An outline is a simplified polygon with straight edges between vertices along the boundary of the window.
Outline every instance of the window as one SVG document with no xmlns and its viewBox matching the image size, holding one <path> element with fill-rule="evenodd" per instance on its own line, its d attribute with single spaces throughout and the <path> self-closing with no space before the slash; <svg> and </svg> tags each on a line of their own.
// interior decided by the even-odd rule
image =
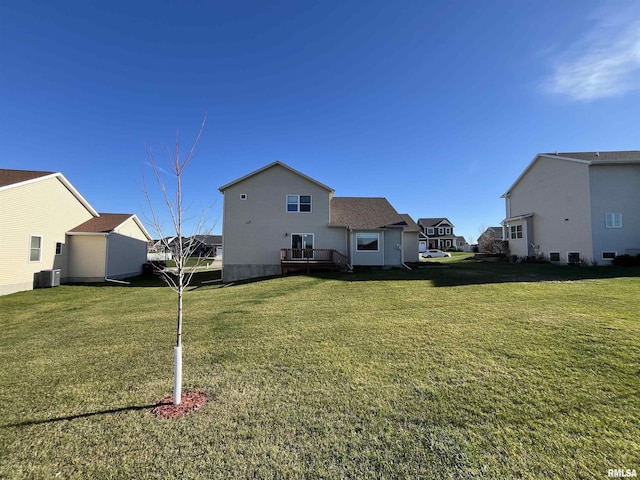
<svg viewBox="0 0 640 480">
<path fill-rule="evenodd" d="M 549 253 L 550 261 L 553 262 L 560 262 L 560 253 L 558 252 L 551 252 Z"/>
<path fill-rule="evenodd" d="M 30 256 L 29 258 L 31 262 L 37 262 L 41 261 L 42 240 L 42 236 L 30 236 Z"/>
<path fill-rule="evenodd" d="M 613 251 L 605 252 L 603 250 L 602 255 L 602 260 L 614 260 L 617 255 L 617 252 L 611 252 Z"/>
<path fill-rule="evenodd" d="M 287 212 L 294 213 L 300 212 L 305 213 L 311 212 L 312 199 L 311 195 L 287 195 L 286 199 L 287 203 L 286 210 Z"/>
<path fill-rule="evenodd" d="M 439 235 L 443 235 L 444 233 L 444 229 L 443 227 L 439 227 L 438 229 L 438 233 Z"/>
<path fill-rule="evenodd" d="M 568 252 L 567 255 L 567 262 L 570 264 L 580 264 L 580 253 L 578 252 Z"/>
<path fill-rule="evenodd" d="M 241 193 L 243 194 L 240 194 L 240 200 L 246 200 L 248 197 L 249 196 L 245 193 Z"/>
<path fill-rule="evenodd" d="M 55 254 L 57 255 L 61 255 L 62 253 L 62 245 L 64 245 L 60 242 L 56 242 L 56 247 Z"/>
<path fill-rule="evenodd" d="M 445 245 L 448 249 L 449 248 L 452 246 L 452 241 L 450 240 L 446 240 Z"/>
<path fill-rule="evenodd" d="M 523 238 L 522 225 L 512 225 L 510 228 L 511 238 L 514 239 L 521 239 Z"/>
<path fill-rule="evenodd" d="M 379 234 L 375 233 L 356 233 L 356 251 L 379 251 Z"/>
<path fill-rule="evenodd" d="M 433 227 L 429 227 L 428 229 L 427 227 L 427 235 L 434 235 L 434 229 Z"/>
<path fill-rule="evenodd" d="M 622 228 L 622 214 L 620 213 L 605 213 L 605 224 L 606 228 Z"/>
<path fill-rule="evenodd" d="M 451 234 L 451 228 L 447 227 L 446 230 L 446 234 L 449 235 Z"/>
</svg>

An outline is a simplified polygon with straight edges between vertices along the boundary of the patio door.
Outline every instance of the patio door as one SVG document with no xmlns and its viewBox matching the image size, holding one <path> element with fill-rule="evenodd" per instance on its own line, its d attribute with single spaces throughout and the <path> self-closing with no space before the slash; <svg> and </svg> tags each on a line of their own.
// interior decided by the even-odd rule
<svg viewBox="0 0 640 480">
<path fill-rule="evenodd" d="M 297 259 L 313 259 L 314 238 L 314 234 L 310 233 L 292 233 L 291 238 L 292 258 Z"/>
</svg>

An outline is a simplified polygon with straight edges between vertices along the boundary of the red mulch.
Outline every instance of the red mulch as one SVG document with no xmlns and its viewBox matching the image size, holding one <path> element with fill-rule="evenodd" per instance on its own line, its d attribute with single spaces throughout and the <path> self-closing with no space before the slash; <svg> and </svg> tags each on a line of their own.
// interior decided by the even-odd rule
<svg viewBox="0 0 640 480">
<path fill-rule="evenodd" d="M 201 392 L 183 392 L 181 396 L 181 403 L 177 405 L 173 404 L 174 397 L 172 395 L 162 398 L 151 411 L 153 415 L 167 419 L 171 419 L 178 418 L 196 411 L 202 407 L 206 403 L 207 399 L 206 395 Z"/>
</svg>

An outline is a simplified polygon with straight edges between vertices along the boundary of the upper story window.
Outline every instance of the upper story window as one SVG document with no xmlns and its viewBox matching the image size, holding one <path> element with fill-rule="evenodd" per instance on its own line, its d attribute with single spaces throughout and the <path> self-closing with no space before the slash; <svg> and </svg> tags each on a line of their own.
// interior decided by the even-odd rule
<svg viewBox="0 0 640 480">
<path fill-rule="evenodd" d="M 446 229 L 446 234 L 449 235 L 451 234 L 451 229 L 452 228 L 448 227 Z"/>
<path fill-rule="evenodd" d="M 443 235 L 444 233 L 444 229 L 443 227 L 439 227 L 438 229 L 438 233 L 439 235 Z"/>
<path fill-rule="evenodd" d="M 434 235 L 434 228 L 432 227 L 428 227 L 427 230 L 427 235 Z"/>
<path fill-rule="evenodd" d="M 312 199 L 311 195 L 287 195 L 286 200 L 286 211 L 292 213 L 301 212 L 303 213 L 312 211 Z"/>
<path fill-rule="evenodd" d="M 620 213 L 605 213 L 605 224 L 606 228 L 622 228 L 622 214 Z"/>
<path fill-rule="evenodd" d="M 30 236 L 30 256 L 29 258 L 31 262 L 41 262 L 42 242 L 42 236 Z"/>
<path fill-rule="evenodd" d="M 510 233 L 511 239 L 522 239 L 523 237 L 522 225 L 512 225 L 510 228 Z"/>
</svg>

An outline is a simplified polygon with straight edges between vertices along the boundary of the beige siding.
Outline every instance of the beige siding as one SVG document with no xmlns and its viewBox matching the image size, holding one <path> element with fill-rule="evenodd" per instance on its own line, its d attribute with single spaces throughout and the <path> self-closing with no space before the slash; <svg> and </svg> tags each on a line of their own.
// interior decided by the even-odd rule
<svg viewBox="0 0 640 480">
<path fill-rule="evenodd" d="M 33 288 L 34 275 L 41 270 L 60 268 L 63 281 L 68 275 L 68 258 L 69 247 L 66 243 L 65 232 L 90 219 L 92 215 L 57 178 L 50 178 L 0 191 L 0 295 Z M 40 262 L 30 262 L 29 257 L 29 240 L 31 235 L 42 236 L 42 253 Z M 56 241 L 63 244 L 62 255 L 55 256 Z"/>
<path fill-rule="evenodd" d="M 123 236 L 129 237 L 147 242 L 149 240 L 135 221 L 132 216 L 124 222 L 117 228 L 113 232 Z"/>
<path fill-rule="evenodd" d="M 108 236 L 108 244 L 106 276 L 109 278 L 125 278 L 141 274 L 143 265 L 146 261 L 147 253 L 147 243 L 145 238 L 145 240 L 113 233 Z"/>
<path fill-rule="evenodd" d="M 512 255 L 533 255 L 532 245 L 538 246 L 540 251 L 546 256 L 551 252 L 559 252 L 562 261 L 566 262 L 568 252 L 580 252 L 582 258 L 592 255 L 589 175 L 588 166 L 584 163 L 540 157 L 516 186 L 512 189 L 510 197 L 506 199 L 507 207 L 507 218 L 534 213 L 534 217 L 519 223 L 523 224 L 524 238 L 520 240 L 509 239 L 509 248 Z"/>
<path fill-rule="evenodd" d="M 283 167 L 276 165 L 268 169 L 231 186 L 224 191 L 224 205 L 223 226 L 224 242 L 223 269 L 226 281 L 235 279 L 226 274 L 234 270 L 244 269 L 247 276 L 254 276 L 279 273 L 280 263 L 280 248 L 291 248 L 291 233 L 314 233 L 314 248 L 337 249 L 345 254 L 345 229 L 328 228 L 330 191 Z M 286 195 L 312 195 L 312 213 L 287 213 L 286 208 Z M 241 194 L 246 194 L 246 199 L 241 199 Z"/>
<path fill-rule="evenodd" d="M 88 234 L 90 235 L 76 235 L 68 236 L 70 248 L 69 269 L 69 281 L 74 282 L 92 282 L 103 281 L 105 277 L 106 265 L 106 235 Z"/>
<path fill-rule="evenodd" d="M 403 232 L 403 258 L 404 262 L 419 262 L 419 247 L 418 232 Z"/>
</svg>

